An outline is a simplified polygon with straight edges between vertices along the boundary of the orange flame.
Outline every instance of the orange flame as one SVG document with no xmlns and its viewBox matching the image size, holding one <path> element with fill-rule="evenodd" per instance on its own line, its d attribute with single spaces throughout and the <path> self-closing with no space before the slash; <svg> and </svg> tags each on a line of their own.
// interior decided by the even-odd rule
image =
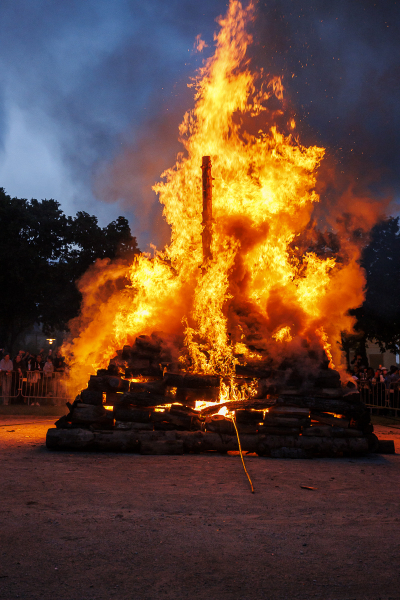
<svg viewBox="0 0 400 600">
<path fill-rule="evenodd" d="M 253 2 L 246 9 L 236 0 L 231 0 L 227 14 L 219 19 L 220 31 L 215 37 L 215 54 L 204 63 L 194 84 L 196 91 L 194 109 L 186 113 L 180 128 L 180 138 L 184 148 L 173 167 L 162 173 L 162 180 L 154 187 L 164 208 L 163 214 L 171 229 L 171 244 L 153 257 L 143 254 L 131 265 L 111 274 L 113 265 L 95 266 L 80 284 L 84 299 L 82 314 L 76 324 L 80 332 L 65 349 L 74 355 L 73 377 L 78 388 L 85 386 L 88 372 L 107 365 L 116 350 L 134 341 L 136 336 L 159 330 L 169 333 L 183 333 L 187 350 L 181 361 L 188 371 L 233 376 L 238 352 L 271 359 L 285 352 L 304 353 L 304 344 L 323 350 L 340 366 L 339 332 L 352 329 L 352 320 L 347 314 L 348 309 L 362 302 L 363 275 L 357 263 L 358 250 L 348 245 L 347 260 L 340 262 L 308 251 L 301 255 L 294 246 L 297 237 L 309 222 L 312 210 L 319 197 L 315 190 L 317 171 L 324 154 L 324 148 L 303 146 L 290 134 L 281 133 L 275 126 L 251 134 L 248 122 L 268 114 L 268 100 L 273 96 L 282 101 L 284 90 L 279 76 L 266 83 L 250 71 L 246 56 L 247 47 L 253 41 L 245 27 L 254 14 Z M 202 226 L 201 163 L 203 155 L 212 156 L 213 189 L 212 261 L 202 270 Z M 101 279 L 110 275 L 113 281 L 119 276 L 128 277 L 130 284 L 98 305 L 94 300 Z M 296 123 L 289 119 L 289 130 L 293 132 Z"/>
</svg>

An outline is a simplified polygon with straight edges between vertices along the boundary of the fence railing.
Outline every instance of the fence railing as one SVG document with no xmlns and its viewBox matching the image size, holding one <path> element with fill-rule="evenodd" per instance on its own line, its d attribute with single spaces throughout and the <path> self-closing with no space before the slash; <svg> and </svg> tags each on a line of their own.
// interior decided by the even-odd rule
<svg viewBox="0 0 400 600">
<path fill-rule="evenodd" d="M 45 373 L 37 371 L 28 371 L 22 375 L 14 371 L 8 374 L 3 371 L 0 375 L 0 388 L 3 404 L 24 404 L 31 405 L 35 404 L 44 405 L 62 405 L 71 398 L 67 388 L 67 379 L 65 373 L 61 372 L 54 372 L 47 375 Z"/>
<path fill-rule="evenodd" d="M 382 414 L 388 416 L 400 418 L 400 382 L 393 382 L 389 384 L 382 383 L 366 382 L 358 381 L 358 387 L 362 401 L 369 407 L 375 410 L 377 414 Z"/>
</svg>

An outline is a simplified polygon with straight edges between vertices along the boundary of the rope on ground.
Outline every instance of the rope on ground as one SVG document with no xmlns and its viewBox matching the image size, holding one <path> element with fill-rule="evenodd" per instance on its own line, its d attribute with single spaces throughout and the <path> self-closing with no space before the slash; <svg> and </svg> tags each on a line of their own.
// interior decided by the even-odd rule
<svg viewBox="0 0 400 600">
<path fill-rule="evenodd" d="M 238 429 L 237 428 L 235 416 L 233 413 L 231 417 L 236 433 L 238 442 L 238 446 L 240 455 L 242 461 L 243 467 L 249 481 L 251 487 L 251 491 L 254 495 L 254 488 L 250 477 L 246 468 L 242 452 L 241 446 Z"/>
</svg>

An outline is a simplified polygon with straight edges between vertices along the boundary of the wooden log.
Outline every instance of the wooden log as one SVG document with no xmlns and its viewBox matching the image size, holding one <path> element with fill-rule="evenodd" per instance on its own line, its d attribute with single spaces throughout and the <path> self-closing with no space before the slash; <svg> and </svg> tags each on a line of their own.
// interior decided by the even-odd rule
<svg viewBox="0 0 400 600">
<path fill-rule="evenodd" d="M 277 405 L 285 405 L 289 404 L 310 409 L 313 411 L 322 412 L 330 412 L 343 415 L 351 414 L 357 416 L 364 415 L 366 408 L 364 404 L 360 402 L 347 402 L 345 398 L 341 399 L 325 398 L 313 396 L 290 396 L 280 395 L 277 400 Z"/>
<path fill-rule="evenodd" d="M 283 428 L 287 427 L 292 428 L 292 427 L 296 428 L 307 427 L 311 424 L 310 418 L 301 418 L 293 416 L 285 416 L 280 413 L 276 416 L 270 413 L 266 413 L 263 423 L 266 427 L 279 427 Z"/>
<path fill-rule="evenodd" d="M 300 447 L 307 451 L 311 452 L 315 455 L 321 456 L 334 457 L 340 455 L 350 456 L 355 455 L 364 455 L 369 451 L 367 438 L 363 437 L 355 438 L 327 437 L 307 436 L 301 435 L 298 440 L 298 447 Z"/>
<path fill-rule="evenodd" d="M 140 448 L 140 443 L 137 437 L 137 433 L 134 431 L 116 431 L 114 430 L 109 432 L 96 432 L 93 444 L 93 449 L 98 451 L 115 452 L 138 452 Z"/>
<path fill-rule="evenodd" d="M 188 414 L 182 413 L 178 414 L 167 411 L 162 412 L 153 412 L 151 415 L 151 420 L 154 424 L 156 430 L 170 429 L 171 430 L 188 430 L 188 431 L 201 429 L 202 423 L 199 419 Z"/>
<path fill-rule="evenodd" d="M 291 435 L 299 435 L 301 432 L 301 427 L 286 427 L 288 426 L 283 427 L 263 425 L 258 427 L 258 434 L 275 435 L 284 435 L 282 436 Z"/>
<path fill-rule="evenodd" d="M 302 432 L 304 436 L 334 437 L 342 437 L 357 438 L 363 436 L 363 432 L 359 430 L 334 426 L 327 425 L 321 426 L 316 426 L 314 425 L 310 427 L 304 428 Z"/>
<path fill-rule="evenodd" d="M 70 417 L 71 422 L 75 423 L 90 424 L 104 417 L 113 420 L 113 416 L 112 412 L 108 411 L 102 406 L 97 406 L 88 404 L 80 403 L 75 403 L 72 411 Z"/>
<path fill-rule="evenodd" d="M 135 341 L 135 345 L 132 350 L 134 351 L 135 347 L 152 353 L 153 354 L 158 354 L 161 350 L 162 344 L 162 340 L 157 335 L 153 334 L 151 336 L 145 335 L 141 335 L 137 337 Z"/>
<path fill-rule="evenodd" d="M 268 408 L 268 409 L 265 415 L 265 419 L 272 418 L 286 418 L 305 419 L 309 419 L 310 412 L 308 408 L 305 408 L 294 405 L 284 404 L 276 404 Z"/>
<path fill-rule="evenodd" d="M 180 405 L 182 404 L 177 403 L 173 403 L 170 408 L 169 411 L 171 414 L 175 414 L 179 415 L 183 413 L 184 414 L 204 420 L 202 416 L 200 411 L 196 410 L 190 406 Z"/>
<path fill-rule="evenodd" d="M 208 261 L 212 259 L 212 252 L 211 248 L 212 244 L 212 225 L 213 221 L 212 216 L 212 188 L 211 161 L 211 156 L 202 156 L 202 196 L 203 200 L 202 223 L 202 231 L 203 269 Z"/>
<path fill-rule="evenodd" d="M 333 457 L 343 455 L 347 456 L 358 455 L 362 455 L 368 453 L 368 442 L 365 437 L 355 438 L 324 437 L 310 436 L 280 436 L 266 435 L 259 438 L 257 453 L 262 456 L 270 456 L 273 449 L 282 448 L 300 448 L 311 455 L 320 456 Z"/>
<path fill-rule="evenodd" d="M 175 398 L 180 403 L 194 406 L 196 401 L 217 402 L 219 397 L 219 387 L 210 387 L 208 388 L 177 388 Z M 175 388 L 169 387 L 166 389 L 171 390 Z"/>
<path fill-rule="evenodd" d="M 395 454 L 395 447 L 394 440 L 378 440 L 378 446 L 377 450 L 375 450 L 376 453 L 381 454 Z"/>
<path fill-rule="evenodd" d="M 114 407 L 120 405 L 122 400 L 123 393 L 121 392 L 106 392 L 105 397 L 106 395 L 105 404 L 105 405 Z"/>
<path fill-rule="evenodd" d="M 219 411 L 222 407 L 226 407 L 230 411 L 236 411 L 239 409 L 256 409 L 254 410 L 268 409 L 275 404 L 277 398 L 266 398 L 264 399 L 253 399 L 242 401 L 231 401 L 223 403 L 219 403 L 201 410 L 202 415 L 211 415 L 214 413 Z"/>
<path fill-rule="evenodd" d="M 114 410 L 114 418 L 118 421 L 125 422 L 150 423 L 150 411 L 133 408 L 125 407 L 116 407 Z"/>
<path fill-rule="evenodd" d="M 72 450 L 87 450 L 93 448 L 95 435 L 94 433 L 86 429 L 80 429 L 76 428 L 72 429 L 62 429 L 52 428 L 47 431 L 46 438 L 46 448 L 54 450 L 61 450 L 65 449 Z"/>
<path fill-rule="evenodd" d="M 206 418 L 205 425 L 206 431 L 217 432 L 217 433 L 235 435 L 235 429 L 231 419 L 228 419 L 221 415 L 214 415 Z"/>
<path fill-rule="evenodd" d="M 145 431 L 153 431 L 153 423 L 140 423 L 124 421 L 116 421 L 114 427 L 115 430 L 124 430 Z"/>
<path fill-rule="evenodd" d="M 298 447 L 296 444 L 300 436 L 296 435 L 273 435 L 259 435 L 258 438 L 257 448 L 256 452 L 261 456 L 270 456 L 271 450 L 284 447 L 287 448 L 293 448 Z"/>
<path fill-rule="evenodd" d="M 100 406 L 103 404 L 103 393 L 102 391 L 98 391 L 86 389 L 85 389 L 80 392 L 80 400 L 82 403 Z"/>
<path fill-rule="evenodd" d="M 142 441 L 140 444 L 140 454 L 145 455 L 182 455 L 184 452 L 184 444 L 182 440 L 155 440 L 153 441 Z"/>
<path fill-rule="evenodd" d="M 101 377 L 91 375 L 88 385 L 88 389 L 91 391 L 111 392 L 122 391 L 128 391 L 129 387 L 129 381 L 120 377 L 110 375 Z"/>
<path fill-rule="evenodd" d="M 235 417 L 237 425 L 254 425 L 256 426 L 263 421 L 263 411 L 256 411 L 243 409 L 239 409 L 235 411 Z"/>
<path fill-rule="evenodd" d="M 311 419 L 319 422 L 324 424 L 337 426 L 345 428 L 349 426 L 350 420 L 342 418 L 337 418 L 331 415 L 325 413 L 321 413 L 311 412 Z"/>
<path fill-rule="evenodd" d="M 178 439 L 182 439 L 184 443 L 185 452 L 192 452 L 196 453 L 200 452 L 215 451 L 222 453 L 230 451 L 238 451 L 238 445 L 236 436 L 229 435 L 212 432 L 177 432 Z M 258 435 L 242 435 L 240 438 L 242 450 L 246 452 L 256 452 Z"/>
<path fill-rule="evenodd" d="M 171 403 L 171 399 L 163 395 L 145 392 L 131 393 L 133 392 L 127 392 L 122 395 L 121 400 L 121 405 L 127 406 L 130 405 L 138 407 L 149 407 L 160 406 Z"/>
<path fill-rule="evenodd" d="M 164 395 L 166 388 L 166 383 L 164 379 L 148 382 L 130 382 L 129 391 L 133 393 L 146 392 L 150 393 L 154 393 L 158 395 Z"/>
<path fill-rule="evenodd" d="M 166 373 L 164 376 L 164 380 L 168 386 L 172 387 L 181 388 L 193 388 L 198 389 L 212 387 L 220 388 L 220 377 L 216 376 L 196 374 L 184 374 Z"/>
</svg>

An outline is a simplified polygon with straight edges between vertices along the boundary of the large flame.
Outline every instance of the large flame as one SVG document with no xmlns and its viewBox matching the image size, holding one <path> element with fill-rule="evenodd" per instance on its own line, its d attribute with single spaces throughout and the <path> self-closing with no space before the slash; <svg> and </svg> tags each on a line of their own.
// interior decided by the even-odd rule
<svg viewBox="0 0 400 600">
<path fill-rule="evenodd" d="M 184 150 L 178 157 L 176 164 L 162 175 L 162 181 L 154 187 L 164 208 L 164 216 L 172 230 L 169 247 L 153 256 L 141 254 L 129 268 L 100 262 L 81 282 L 84 299 L 81 316 L 75 324 L 75 337 L 66 349 L 74 355 L 73 377 L 78 388 L 84 386 L 91 372 L 106 365 L 118 349 L 132 343 L 137 335 L 159 331 L 184 334 L 185 348 L 181 358 L 183 368 L 196 372 L 232 375 L 238 358 L 236 353 L 274 360 L 304 352 L 304 347 L 324 349 L 333 364 L 340 366 L 340 332 L 352 329 L 352 319 L 347 315 L 348 309 L 361 303 L 364 279 L 357 262 L 358 250 L 347 240 L 346 259 L 339 263 L 331 256 L 318 256 L 315 252 L 298 249 L 296 240 L 309 222 L 312 210 L 319 197 L 315 190 L 318 168 L 324 155 L 324 148 L 302 146 L 294 136 L 295 122 L 288 116 L 287 133 L 279 132 L 276 126 L 262 128 L 259 124 L 272 120 L 268 105 L 273 97 L 280 102 L 284 96 L 280 78 L 264 81 L 250 70 L 246 57 L 247 47 L 252 41 L 246 27 L 254 12 L 253 3 L 245 9 L 237 0 L 231 0 L 227 14 L 219 19 L 219 32 L 215 37 L 215 54 L 204 63 L 195 82 L 195 107 L 185 115 L 179 131 Z M 212 159 L 213 193 L 212 258 L 203 269 L 202 228 L 201 162 L 205 154 Z M 129 277 L 130 287 L 116 288 L 101 299 L 102 282 L 108 278 L 115 282 L 121 276 Z"/>
</svg>

